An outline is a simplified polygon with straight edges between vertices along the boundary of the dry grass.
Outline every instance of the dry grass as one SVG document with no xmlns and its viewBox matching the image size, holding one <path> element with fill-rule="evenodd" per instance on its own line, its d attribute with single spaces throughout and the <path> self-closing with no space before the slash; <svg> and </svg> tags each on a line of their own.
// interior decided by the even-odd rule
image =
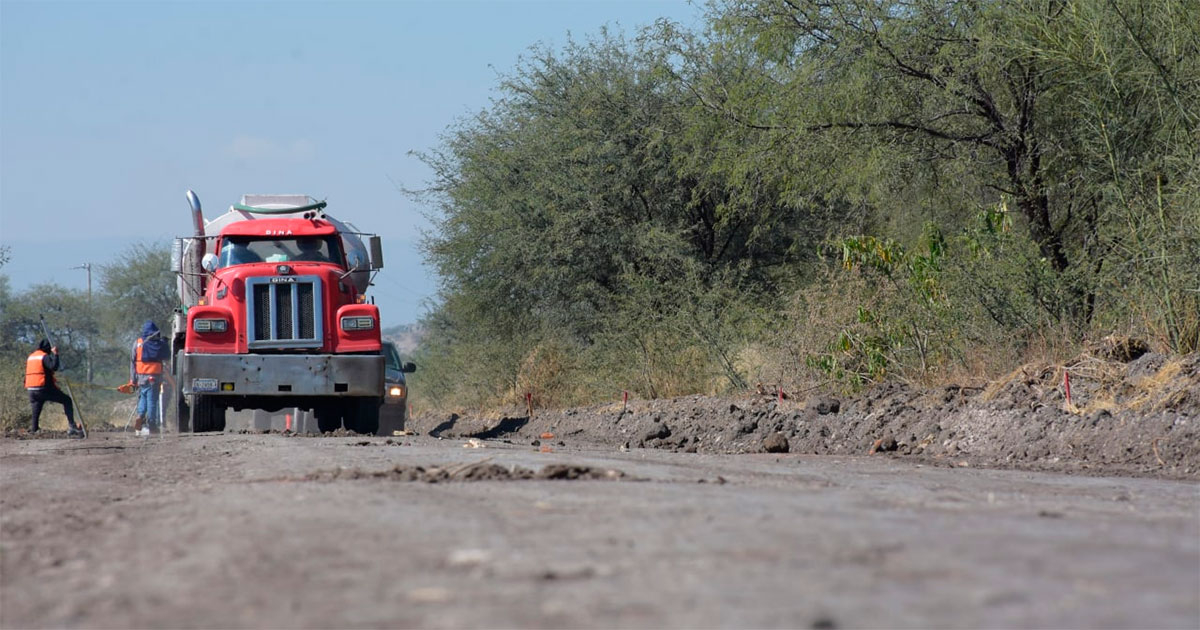
<svg viewBox="0 0 1200 630">
<path fill-rule="evenodd" d="M 570 358 L 565 350 L 553 342 L 543 342 L 531 350 L 523 359 L 518 369 L 513 390 L 506 395 L 504 403 L 512 405 L 524 404 L 527 393 L 531 395 L 538 406 L 552 406 L 568 395 L 569 384 L 562 379 L 564 372 L 571 371 Z"/>
<path fill-rule="evenodd" d="M 1035 361 L 1027 363 L 988 383 L 982 395 L 982 400 L 991 401 L 1016 388 L 1025 388 L 1027 396 L 1043 401 L 1055 391 L 1054 398 L 1061 396 L 1063 410 L 1078 415 L 1089 415 L 1102 411 L 1115 414 L 1127 411 L 1146 413 L 1180 408 L 1194 395 L 1200 403 L 1200 355 L 1194 354 L 1169 357 L 1153 374 L 1132 379 L 1129 374 L 1128 354 L 1120 350 L 1131 347 L 1127 340 L 1107 339 L 1105 343 L 1095 346 L 1071 359 L 1060 362 Z M 1064 379 L 1069 375 L 1072 392 L 1071 400 L 1066 400 Z M 1112 360 L 1113 355 L 1123 360 Z"/>
<path fill-rule="evenodd" d="M 24 377 L 24 364 L 18 365 L 7 365 L 0 368 L 0 383 L 4 383 L 0 390 L 0 431 L 19 427 L 28 427 L 31 414 L 30 405 L 23 381 Z M 62 423 L 65 428 L 65 416 Z M 43 417 L 47 416 L 44 411 Z"/>
<path fill-rule="evenodd" d="M 990 381 L 985 387 L 981 396 L 983 401 L 991 401 L 997 398 L 999 394 L 1009 389 L 1016 384 L 1037 390 L 1053 385 L 1056 366 L 1038 362 L 1025 364 L 1013 370 L 1004 376 Z"/>
<path fill-rule="evenodd" d="M 1184 402 L 1188 395 L 1188 389 L 1200 388 L 1200 376 L 1194 372 L 1185 375 L 1184 370 L 1188 364 L 1186 356 L 1169 360 L 1154 375 L 1139 379 L 1133 386 L 1133 397 L 1125 404 L 1125 408 L 1141 411 L 1155 411 L 1166 408 L 1172 408 Z M 1191 361 L 1193 371 L 1198 362 Z"/>
</svg>

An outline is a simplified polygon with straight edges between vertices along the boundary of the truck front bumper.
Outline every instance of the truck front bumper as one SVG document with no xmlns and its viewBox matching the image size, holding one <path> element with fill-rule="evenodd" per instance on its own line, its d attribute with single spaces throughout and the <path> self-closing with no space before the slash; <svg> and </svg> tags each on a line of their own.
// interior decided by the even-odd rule
<svg viewBox="0 0 1200 630">
<path fill-rule="evenodd" d="M 195 394 L 239 396 L 364 396 L 383 397 L 385 365 L 383 356 L 365 355 L 284 355 L 188 354 L 181 355 L 179 374 L 183 394 Z"/>
</svg>

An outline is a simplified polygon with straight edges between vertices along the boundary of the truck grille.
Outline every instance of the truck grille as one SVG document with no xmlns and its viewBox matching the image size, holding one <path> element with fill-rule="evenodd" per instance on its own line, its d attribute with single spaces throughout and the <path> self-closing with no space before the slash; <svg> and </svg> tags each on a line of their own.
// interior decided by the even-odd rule
<svg viewBox="0 0 1200 630">
<path fill-rule="evenodd" d="M 317 347 L 322 345 L 321 279 L 316 276 L 278 276 L 247 279 L 247 289 L 248 346 L 252 348 L 294 348 Z"/>
</svg>

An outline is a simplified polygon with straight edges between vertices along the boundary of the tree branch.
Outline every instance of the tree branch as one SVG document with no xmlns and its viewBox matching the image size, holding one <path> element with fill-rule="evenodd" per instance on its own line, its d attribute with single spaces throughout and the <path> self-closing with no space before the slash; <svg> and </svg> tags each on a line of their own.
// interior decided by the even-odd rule
<svg viewBox="0 0 1200 630">
<path fill-rule="evenodd" d="M 954 142 L 962 142 L 978 144 L 995 148 L 1000 148 L 990 140 L 995 132 L 975 135 L 959 135 L 917 124 L 889 120 L 877 122 L 832 122 L 808 126 L 805 130 L 813 132 L 839 128 L 844 129 L 894 129 L 902 131 L 920 133 L 938 139 Z"/>
</svg>

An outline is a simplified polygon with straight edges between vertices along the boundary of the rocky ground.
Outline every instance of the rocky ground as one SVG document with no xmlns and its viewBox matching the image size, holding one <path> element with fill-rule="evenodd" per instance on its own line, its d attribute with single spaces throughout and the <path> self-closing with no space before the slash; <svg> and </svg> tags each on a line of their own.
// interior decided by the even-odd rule
<svg viewBox="0 0 1200 630">
<path fill-rule="evenodd" d="M 0 628 L 257 627 L 603 628 L 1060 627 L 1195 628 L 1200 615 L 1200 515 L 1196 479 L 1200 474 L 1200 357 L 1086 356 L 1060 366 L 1027 366 L 991 384 L 923 389 L 890 383 L 851 396 L 754 394 L 730 398 L 689 397 L 553 411 L 534 408 L 503 414 L 423 414 L 412 419 L 400 436 L 362 436 L 342 430 L 324 436 L 255 430 L 251 413 L 232 415 L 226 433 L 140 437 L 120 430 L 129 410 L 81 441 L 56 431 L 6 433 L 0 451 Z"/>
<path fill-rule="evenodd" d="M 931 466 L 898 457 L 686 453 L 657 449 L 595 448 L 549 437 L 538 447 L 507 438 L 299 436 L 242 431 L 143 438 L 117 431 L 95 431 L 87 440 L 0 438 L 0 628 L 1195 628 L 1200 612 L 1200 502 L 1196 482 Z"/>
<path fill-rule="evenodd" d="M 776 391 L 732 397 L 691 397 L 610 404 L 563 410 L 524 409 L 503 413 L 424 414 L 408 420 L 407 430 L 450 438 L 501 438 L 551 448 L 569 442 L 705 453 L 779 452 L 900 457 L 951 466 L 991 467 L 1187 479 L 1200 478 L 1200 353 L 1175 358 L 1148 352 L 1135 357 L 1097 353 L 1082 356 L 1062 366 L 1028 365 L 987 386 L 947 386 L 930 390 L 896 383 L 883 384 L 851 396 L 816 393 L 781 398 Z M 1066 399 L 1066 382 L 1071 386 L 1071 400 Z"/>
</svg>

